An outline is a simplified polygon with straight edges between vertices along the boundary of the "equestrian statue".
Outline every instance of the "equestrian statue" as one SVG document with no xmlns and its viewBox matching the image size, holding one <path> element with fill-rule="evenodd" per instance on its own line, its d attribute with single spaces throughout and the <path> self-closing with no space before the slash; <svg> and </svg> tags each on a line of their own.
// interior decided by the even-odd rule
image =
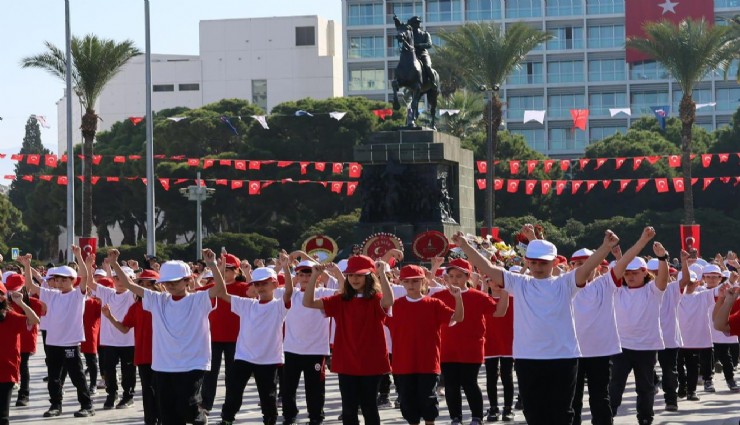
<svg viewBox="0 0 740 425">
<path fill-rule="evenodd" d="M 420 28 L 421 18 L 417 16 L 411 17 L 404 25 L 395 14 L 393 18 L 397 31 L 396 37 L 400 48 L 400 59 L 394 74 L 395 78 L 392 82 L 393 92 L 393 109 L 399 109 L 398 91 L 402 86 L 412 92 L 412 99 L 407 111 L 407 118 L 406 123 L 408 127 L 416 127 L 415 121 L 419 115 L 418 109 L 419 101 L 422 95 L 426 95 L 431 121 L 431 128 L 435 129 L 436 110 L 439 93 L 438 85 L 439 79 L 437 72 L 431 66 L 431 60 L 428 51 L 432 46 L 432 42 L 430 34 Z"/>
</svg>

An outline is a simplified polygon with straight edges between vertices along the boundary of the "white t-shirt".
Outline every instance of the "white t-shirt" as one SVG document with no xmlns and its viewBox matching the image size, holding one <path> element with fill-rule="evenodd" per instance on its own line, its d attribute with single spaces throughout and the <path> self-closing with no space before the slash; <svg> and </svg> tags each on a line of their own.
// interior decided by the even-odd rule
<svg viewBox="0 0 740 425">
<path fill-rule="evenodd" d="M 714 291 L 701 288 L 699 288 L 690 294 L 684 292 L 678 304 L 677 313 L 683 341 L 683 348 L 709 348 L 713 346 L 711 327 L 711 310 L 714 306 L 715 302 L 714 297 Z"/>
<path fill-rule="evenodd" d="M 240 330 L 236 345 L 235 359 L 246 361 L 255 364 L 284 364 L 283 341 L 283 323 L 289 311 L 282 298 L 275 298 L 263 304 L 257 299 L 231 296 L 231 311 L 240 317 Z"/>
<path fill-rule="evenodd" d="M 681 295 L 680 286 L 678 281 L 668 282 L 666 290 L 665 289 L 660 311 L 660 321 L 665 348 L 680 348 L 683 344 L 680 328 L 677 315 L 677 308 Z"/>
<path fill-rule="evenodd" d="M 721 331 L 715 330 L 714 326 L 710 326 L 712 334 L 712 342 L 714 343 L 731 344 L 738 343 L 738 336 L 728 335 Z M 719 294 L 719 286 L 711 289 L 714 293 L 715 301 Z M 710 319 L 714 308 L 714 304 L 710 307 L 709 311 Z"/>
<path fill-rule="evenodd" d="M 41 287 L 39 290 L 39 300 L 47 305 L 46 321 L 46 329 L 47 333 L 46 344 L 51 346 L 66 347 L 76 346 L 81 342 L 85 341 L 85 337 L 83 323 L 83 316 L 85 305 L 85 295 L 80 291 L 79 287 L 73 288 L 70 292 L 64 293 L 56 289 L 52 289 Z"/>
<path fill-rule="evenodd" d="M 48 327 L 48 322 L 47 315 L 39 316 L 40 322 L 37 329 L 41 330 L 46 331 Z M 50 289 L 46 280 L 43 280 L 39 288 L 43 288 Z"/>
<path fill-rule="evenodd" d="M 94 296 L 100 299 L 102 305 L 109 305 L 112 315 L 119 320 L 123 320 L 129 309 L 135 302 L 135 297 L 133 293 L 128 290 L 120 294 L 116 293 L 115 289 L 106 287 L 99 284 L 94 292 Z M 134 346 L 134 332 L 122 333 L 117 329 L 113 325 L 107 318 L 102 318 L 100 328 L 100 346 L 127 347 Z"/>
<path fill-rule="evenodd" d="M 618 289 L 613 278 L 613 273 L 610 269 L 609 273 L 598 277 L 588 284 L 582 290 L 578 291 L 573 301 L 574 316 L 577 338 L 583 357 L 595 357 L 608 356 L 621 353 L 621 348 L 614 311 L 614 296 Z"/>
<path fill-rule="evenodd" d="M 152 327 L 153 331 L 152 344 L 152 369 L 161 372 L 184 372 L 194 370 L 210 370 L 211 352 L 210 326 L 208 316 L 213 309 L 208 291 L 200 291 L 188 294 L 182 299 L 175 301 L 170 294 L 144 290 L 143 309 L 152 313 Z"/>
<path fill-rule="evenodd" d="M 513 357 L 523 359 L 555 359 L 576 358 L 581 356 L 576 334 L 573 316 L 572 300 L 580 288 L 575 285 L 575 270 L 560 276 L 537 279 L 531 276 L 503 271 L 505 288 L 515 298 L 514 320 Z"/>
<path fill-rule="evenodd" d="M 319 309 L 308 308 L 303 305 L 303 298 L 305 293 L 296 288 L 291 298 L 291 307 L 285 320 L 284 352 L 303 355 L 329 355 L 330 321 Z M 337 290 L 320 287 L 315 289 L 315 298 L 322 298 L 334 295 Z"/>
<path fill-rule="evenodd" d="M 630 288 L 626 285 L 621 286 L 616 293 L 614 304 L 619 334 L 622 348 L 633 350 L 661 350 L 665 348 L 660 324 L 660 308 L 664 293 L 655 284 L 654 280 L 638 288 Z"/>
</svg>

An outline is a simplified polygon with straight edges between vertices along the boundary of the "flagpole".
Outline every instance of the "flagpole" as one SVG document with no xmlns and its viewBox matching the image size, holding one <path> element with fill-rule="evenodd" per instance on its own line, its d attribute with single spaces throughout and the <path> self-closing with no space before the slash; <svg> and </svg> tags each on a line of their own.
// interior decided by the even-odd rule
<svg viewBox="0 0 740 425">
<path fill-rule="evenodd" d="M 154 189 L 155 185 L 154 176 L 153 145 L 153 124 L 152 101 L 151 60 L 150 14 L 150 9 L 149 0 L 144 0 L 145 6 L 145 63 L 146 105 L 146 174 L 147 178 L 146 193 L 147 200 L 146 204 L 147 212 L 147 255 L 156 256 L 156 242 L 155 238 L 156 228 L 154 206 L 155 208 L 155 198 Z"/>
<path fill-rule="evenodd" d="M 70 247 L 75 241 L 75 220 L 74 187 L 75 181 L 74 172 L 73 136 L 72 107 L 72 66 L 71 43 L 70 6 L 69 0 L 65 0 L 65 50 L 66 64 L 65 77 L 66 87 L 65 91 L 66 101 L 66 113 L 67 163 L 67 207 L 66 238 L 67 246 L 65 247 L 68 261 L 75 261 L 74 256 Z"/>
</svg>

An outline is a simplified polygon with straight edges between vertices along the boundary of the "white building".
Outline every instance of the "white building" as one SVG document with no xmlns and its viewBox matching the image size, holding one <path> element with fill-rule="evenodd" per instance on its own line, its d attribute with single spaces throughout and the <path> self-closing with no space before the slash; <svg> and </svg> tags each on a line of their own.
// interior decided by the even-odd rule
<svg viewBox="0 0 740 425">
<path fill-rule="evenodd" d="M 154 111 L 180 106 L 195 108 L 226 98 L 240 98 L 248 100 L 268 111 L 280 103 L 309 97 L 321 99 L 343 96 L 343 64 L 341 42 L 341 29 L 338 23 L 315 16 L 280 17 L 200 21 L 199 55 L 152 54 L 152 106 Z M 131 60 L 117 76 L 106 86 L 95 109 L 100 117 L 99 131 L 109 130 L 115 122 L 134 116 L 145 116 L 145 66 L 143 55 Z M 63 97 L 57 104 L 59 154 L 66 152 L 66 101 Z M 79 130 L 82 112 L 77 99 L 73 101 L 73 126 Z M 74 144 L 81 143 L 81 133 L 77 129 L 74 134 Z"/>
</svg>

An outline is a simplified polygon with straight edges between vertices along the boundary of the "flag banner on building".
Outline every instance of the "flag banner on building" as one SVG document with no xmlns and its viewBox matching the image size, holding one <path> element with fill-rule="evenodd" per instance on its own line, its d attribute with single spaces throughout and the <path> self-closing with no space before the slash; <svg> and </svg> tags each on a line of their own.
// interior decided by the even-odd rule
<svg viewBox="0 0 740 425">
<path fill-rule="evenodd" d="M 611 118 L 612 117 L 614 117 L 619 114 L 624 114 L 628 116 L 631 116 L 631 108 L 610 108 L 609 110 Z"/>
<path fill-rule="evenodd" d="M 665 130 L 666 126 L 666 121 L 670 113 L 670 105 L 663 105 L 661 106 L 653 106 L 651 107 L 658 122 L 662 130 Z"/>
<path fill-rule="evenodd" d="M 573 125 L 574 129 L 579 129 L 585 132 L 588 123 L 589 111 L 588 109 L 571 109 L 570 113 L 573 120 Z"/>
<path fill-rule="evenodd" d="M 525 110 L 524 112 L 523 123 L 527 123 L 531 121 L 535 121 L 541 124 L 544 124 L 544 122 L 546 111 L 544 110 Z"/>
</svg>

